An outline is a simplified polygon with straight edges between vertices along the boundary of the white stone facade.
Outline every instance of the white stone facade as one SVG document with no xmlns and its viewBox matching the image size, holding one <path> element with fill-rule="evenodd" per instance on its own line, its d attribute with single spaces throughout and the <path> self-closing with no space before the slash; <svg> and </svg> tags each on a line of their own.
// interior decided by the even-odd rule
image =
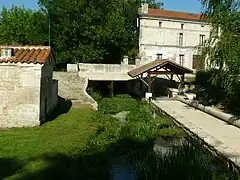
<svg viewBox="0 0 240 180">
<path fill-rule="evenodd" d="M 152 16 L 148 14 L 148 9 L 146 5 L 139 11 L 141 12 L 138 23 L 139 29 L 139 55 L 141 58 L 141 65 L 157 59 L 167 59 L 172 60 L 188 68 L 193 69 L 193 55 L 197 55 L 196 46 L 200 44 L 204 40 L 208 38 L 210 34 L 210 25 L 205 22 L 201 21 L 187 19 L 181 19 L 177 17 L 162 17 Z"/>
<path fill-rule="evenodd" d="M 53 66 L 47 63 L 44 65 L 37 64 L 17 63 L 0 63 L 0 74 L 1 78 L 0 85 L 0 128 L 25 127 L 37 126 L 41 124 L 41 120 L 44 120 L 46 114 L 56 106 L 57 102 L 57 84 L 53 82 L 52 78 L 53 70 Z M 49 78 L 48 84 L 44 85 L 44 79 Z M 45 105 L 47 106 L 45 111 Z"/>
</svg>

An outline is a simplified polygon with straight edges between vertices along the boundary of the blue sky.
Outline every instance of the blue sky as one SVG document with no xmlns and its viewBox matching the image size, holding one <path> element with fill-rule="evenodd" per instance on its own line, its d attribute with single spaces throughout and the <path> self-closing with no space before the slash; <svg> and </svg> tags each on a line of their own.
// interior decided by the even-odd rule
<svg viewBox="0 0 240 180">
<path fill-rule="evenodd" d="M 164 3 L 164 7 L 163 8 L 167 10 L 172 10 L 190 12 L 195 12 L 197 13 L 201 11 L 201 7 L 200 0 L 160 0 Z M 4 6 L 8 8 L 9 8 L 13 5 L 11 4 L 19 5 L 23 5 L 27 8 L 35 9 L 38 7 L 37 2 L 39 0 L 0 0 L 0 7 Z"/>
<path fill-rule="evenodd" d="M 16 5 L 24 5 L 24 7 L 34 9 L 38 8 L 38 3 L 37 5 L 38 0 L 0 0 L 0 7 L 5 6 L 7 8 L 11 8 L 13 4 Z"/>
<path fill-rule="evenodd" d="M 179 11 L 190 12 L 197 13 L 201 12 L 201 4 L 200 0 L 162 0 L 160 1 L 164 3 L 163 9 L 164 8 L 166 10 L 172 10 Z"/>
</svg>

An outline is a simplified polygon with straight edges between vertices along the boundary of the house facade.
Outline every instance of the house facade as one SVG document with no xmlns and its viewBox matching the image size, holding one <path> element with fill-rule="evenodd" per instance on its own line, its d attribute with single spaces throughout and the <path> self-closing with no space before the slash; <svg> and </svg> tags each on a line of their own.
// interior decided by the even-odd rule
<svg viewBox="0 0 240 180">
<path fill-rule="evenodd" d="M 46 120 L 46 116 L 54 109 L 57 104 L 58 98 L 58 82 L 52 79 L 53 73 L 53 68 L 55 64 L 55 61 L 52 49 L 50 47 L 42 46 L 13 47 L 13 46 L 0 46 L 1 53 L 0 60 L 0 73 L 1 77 L 0 86 L 0 128 L 27 127 L 38 126 Z"/>
<path fill-rule="evenodd" d="M 188 68 L 195 69 L 199 69 L 204 68 L 204 63 L 200 61 L 196 47 L 202 44 L 209 37 L 210 33 L 210 26 L 203 17 L 199 14 L 188 13 L 172 11 L 161 10 L 148 8 L 148 4 L 143 4 L 139 11 L 138 25 L 139 29 L 139 55 L 141 59 L 141 64 L 145 64 L 151 61 L 159 59 L 168 59 L 176 62 Z"/>
</svg>

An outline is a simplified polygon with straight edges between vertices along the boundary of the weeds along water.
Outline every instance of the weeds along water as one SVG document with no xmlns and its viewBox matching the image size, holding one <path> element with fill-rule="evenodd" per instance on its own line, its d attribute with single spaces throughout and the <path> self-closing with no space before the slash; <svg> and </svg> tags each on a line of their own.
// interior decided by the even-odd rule
<svg viewBox="0 0 240 180">
<path fill-rule="evenodd" d="M 99 111 L 93 120 L 98 123 L 98 133 L 93 136 L 88 143 L 88 151 L 96 151 L 107 152 L 107 156 L 108 162 L 114 159 L 119 159 L 119 157 L 123 157 L 126 159 L 119 162 L 127 162 L 131 164 L 131 168 L 125 168 L 129 170 L 132 168 L 132 178 L 147 180 L 161 179 L 206 180 L 214 179 L 218 180 L 237 179 L 239 178 L 237 173 L 229 169 L 226 163 L 220 161 L 214 157 L 204 148 L 202 144 L 188 137 L 183 130 L 179 128 L 173 123 L 171 119 L 163 115 L 153 117 L 150 106 L 145 102 L 134 99 L 127 95 L 120 95 L 113 98 L 101 98 L 98 94 Z M 161 138 L 166 141 L 170 141 L 174 139 L 179 139 L 184 137 L 187 140 L 180 146 L 171 148 L 171 151 L 163 154 L 160 152 L 153 149 L 156 138 Z M 112 115 L 124 111 L 130 112 L 126 115 L 124 123 L 113 117 Z M 120 164 L 119 163 L 119 167 L 125 166 Z"/>
</svg>

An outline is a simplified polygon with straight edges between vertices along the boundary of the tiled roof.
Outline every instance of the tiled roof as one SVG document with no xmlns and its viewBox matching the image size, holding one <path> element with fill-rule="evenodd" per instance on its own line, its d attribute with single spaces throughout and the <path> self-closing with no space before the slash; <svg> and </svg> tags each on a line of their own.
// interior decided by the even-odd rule
<svg viewBox="0 0 240 180">
<path fill-rule="evenodd" d="M 156 68 L 161 68 L 165 67 L 171 71 L 172 72 L 176 74 L 190 73 L 194 73 L 193 72 L 192 70 L 182 66 L 172 61 L 168 60 L 156 60 L 151 62 L 136 68 L 128 72 L 128 75 L 132 77 L 132 78 L 136 78 L 135 77 L 152 70 Z"/>
<path fill-rule="evenodd" d="M 200 14 L 190 13 L 174 11 L 165 10 L 153 9 L 149 8 L 148 11 L 148 16 L 155 17 L 160 17 L 174 19 L 188 20 L 201 21 L 205 21 L 208 19 Z"/>
<path fill-rule="evenodd" d="M 6 46 L 0 46 L 0 53 L 3 48 L 11 48 L 12 50 L 12 57 L 6 58 L 1 56 L 0 59 L 0 63 L 24 63 L 31 64 L 29 63 L 40 64 L 44 64 L 48 59 L 52 52 L 51 47 L 47 46 L 20 46 L 16 47 Z"/>
</svg>

